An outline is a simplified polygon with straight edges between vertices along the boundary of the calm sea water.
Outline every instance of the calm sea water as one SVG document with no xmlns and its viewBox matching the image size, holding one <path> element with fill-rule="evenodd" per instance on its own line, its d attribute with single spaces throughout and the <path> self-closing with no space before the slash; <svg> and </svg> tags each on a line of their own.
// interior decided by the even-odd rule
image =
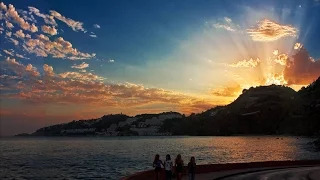
<svg viewBox="0 0 320 180">
<path fill-rule="evenodd" d="M 320 153 L 310 151 L 307 144 L 314 139 L 298 137 L 283 137 L 265 136 L 261 137 L 257 136 L 251 136 L 249 137 L 124 137 L 104 138 L 100 137 L 82 138 L 2 138 L 0 144 L 1 161 L 0 162 L 0 179 L 57 179 L 98 179 L 100 178 L 113 180 L 133 173 L 139 171 L 151 169 L 152 161 L 155 154 L 158 153 L 163 159 L 167 153 L 175 156 L 180 153 L 186 162 L 190 156 L 195 156 L 197 164 L 218 163 L 245 162 L 279 160 L 320 159 Z"/>
</svg>

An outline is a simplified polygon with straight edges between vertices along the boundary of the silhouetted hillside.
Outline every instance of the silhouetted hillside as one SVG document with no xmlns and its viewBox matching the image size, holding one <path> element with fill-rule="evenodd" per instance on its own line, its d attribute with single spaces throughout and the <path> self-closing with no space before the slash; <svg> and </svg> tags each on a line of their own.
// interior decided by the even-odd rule
<svg viewBox="0 0 320 180">
<path fill-rule="evenodd" d="M 106 134 L 115 135 L 153 135 L 158 134 L 189 135 L 223 135 L 246 134 L 281 134 L 304 135 L 310 135 L 319 134 L 320 126 L 320 77 L 315 82 L 297 92 L 288 87 L 274 85 L 257 87 L 243 90 L 243 92 L 235 101 L 228 105 L 224 106 L 219 106 L 198 114 L 192 114 L 187 117 L 175 112 L 171 112 L 156 114 L 143 114 L 131 117 L 122 114 L 114 115 L 106 115 L 97 119 L 73 121 L 69 123 L 55 125 L 38 129 L 33 135 L 55 136 L 56 135 L 68 135 L 72 134 L 81 135 Z"/>
</svg>

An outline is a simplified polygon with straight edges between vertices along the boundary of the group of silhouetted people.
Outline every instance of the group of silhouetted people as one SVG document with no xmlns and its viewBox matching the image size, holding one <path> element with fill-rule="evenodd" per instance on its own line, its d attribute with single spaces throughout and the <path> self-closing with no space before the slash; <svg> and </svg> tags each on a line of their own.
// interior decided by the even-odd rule
<svg viewBox="0 0 320 180">
<path fill-rule="evenodd" d="M 171 156 L 168 154 L 166 155 L 166 159 L 164 162 L 160 160 L 160 158 L 159 154 L 156 154 L 153 163 L 153 167 L 155 168 L 155 172 L 156 180 L 160 180 L 160 176 L 162 168 L 163 165 L 165 172 L 166 180 L 172 180 L 172 177 L 176 177 L 178 179 L 176 180 L 181 180 L 184 168 L 184 163 L 182 159 L 180 154 L 178 154 L 174 162 L 174 164 L 171 160 Z M 195 180 L 195 170 L 196 166 L 195 159 L 194 157 L 191 157 L 187 168 L 188 170 L 189 180 Z"/>
</svg>

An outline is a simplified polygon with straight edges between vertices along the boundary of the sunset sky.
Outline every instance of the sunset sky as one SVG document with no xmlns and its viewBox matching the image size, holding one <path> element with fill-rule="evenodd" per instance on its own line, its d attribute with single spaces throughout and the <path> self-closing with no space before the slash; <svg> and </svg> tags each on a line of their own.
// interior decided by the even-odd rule
<svg viewBox="0 0 320 180">
<path fill-rule="evenodd" d="M 217 105 L 225 105 L 236 99 L 243 89 L 253 86 L 276 84 L 289 86 L 296 90 L 316 79 L 320 74 L 320 0 L 210 0 L 160 0 L 94 0 L 90 1 L 62 0 L 47 1 L 43 0 L 5 0 L 0 3 L 0 60 L 1 70 L 0 81 L 1 99 L 0 135 L 10 135 L 25 132 L 29 133 L 43 126 L 75 120 L 100 117 L 105 114 L 122 113 L 129 115 L 175 111 L 187 114 L 204 111 Z M 307 50 L 308 56 L 295 58 L 291 56 L 302 50 Z"/>
</svg>

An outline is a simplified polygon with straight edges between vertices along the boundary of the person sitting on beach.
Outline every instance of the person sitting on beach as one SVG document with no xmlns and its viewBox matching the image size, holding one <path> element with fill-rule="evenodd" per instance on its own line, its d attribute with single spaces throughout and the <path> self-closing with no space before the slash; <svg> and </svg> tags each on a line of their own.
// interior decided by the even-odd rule
<svg viewBox="0 0 320 180">
<path fill-rule="evenodd" d="M 171 158 L 169 154 L 167 154 L 166 157 L 166 159 L 164 163 L 165 167 L 166 175 L 166 180 L 172 180 L 172 170 L 173 164 L 171 160 Z"/>
<path fill-rule="evenodd" d="M 195 158 L 192 156 L 189 163 L 188 164 L 188 168 L 189 180 L 195 180 L 195 169 L 196 167 Z"/>
<path fill-rule="evenodd" d="M 183 161 L 180 154 L 178 154 L 176 159 L 175 162 L 175 172 L 177 176 L 177 180 L 181 180 L 182 179 L 183 167 L 184 163 L 183 165 Z"/>
<path fill-rule="evenodd" d="M 156 154 L 153 162 L 153 167 L 155 168 L 156 180 L 160 180 L 161 165 L 164 165 L 162 161 L 161 162 L 159 154 Z"/>
</svg>

